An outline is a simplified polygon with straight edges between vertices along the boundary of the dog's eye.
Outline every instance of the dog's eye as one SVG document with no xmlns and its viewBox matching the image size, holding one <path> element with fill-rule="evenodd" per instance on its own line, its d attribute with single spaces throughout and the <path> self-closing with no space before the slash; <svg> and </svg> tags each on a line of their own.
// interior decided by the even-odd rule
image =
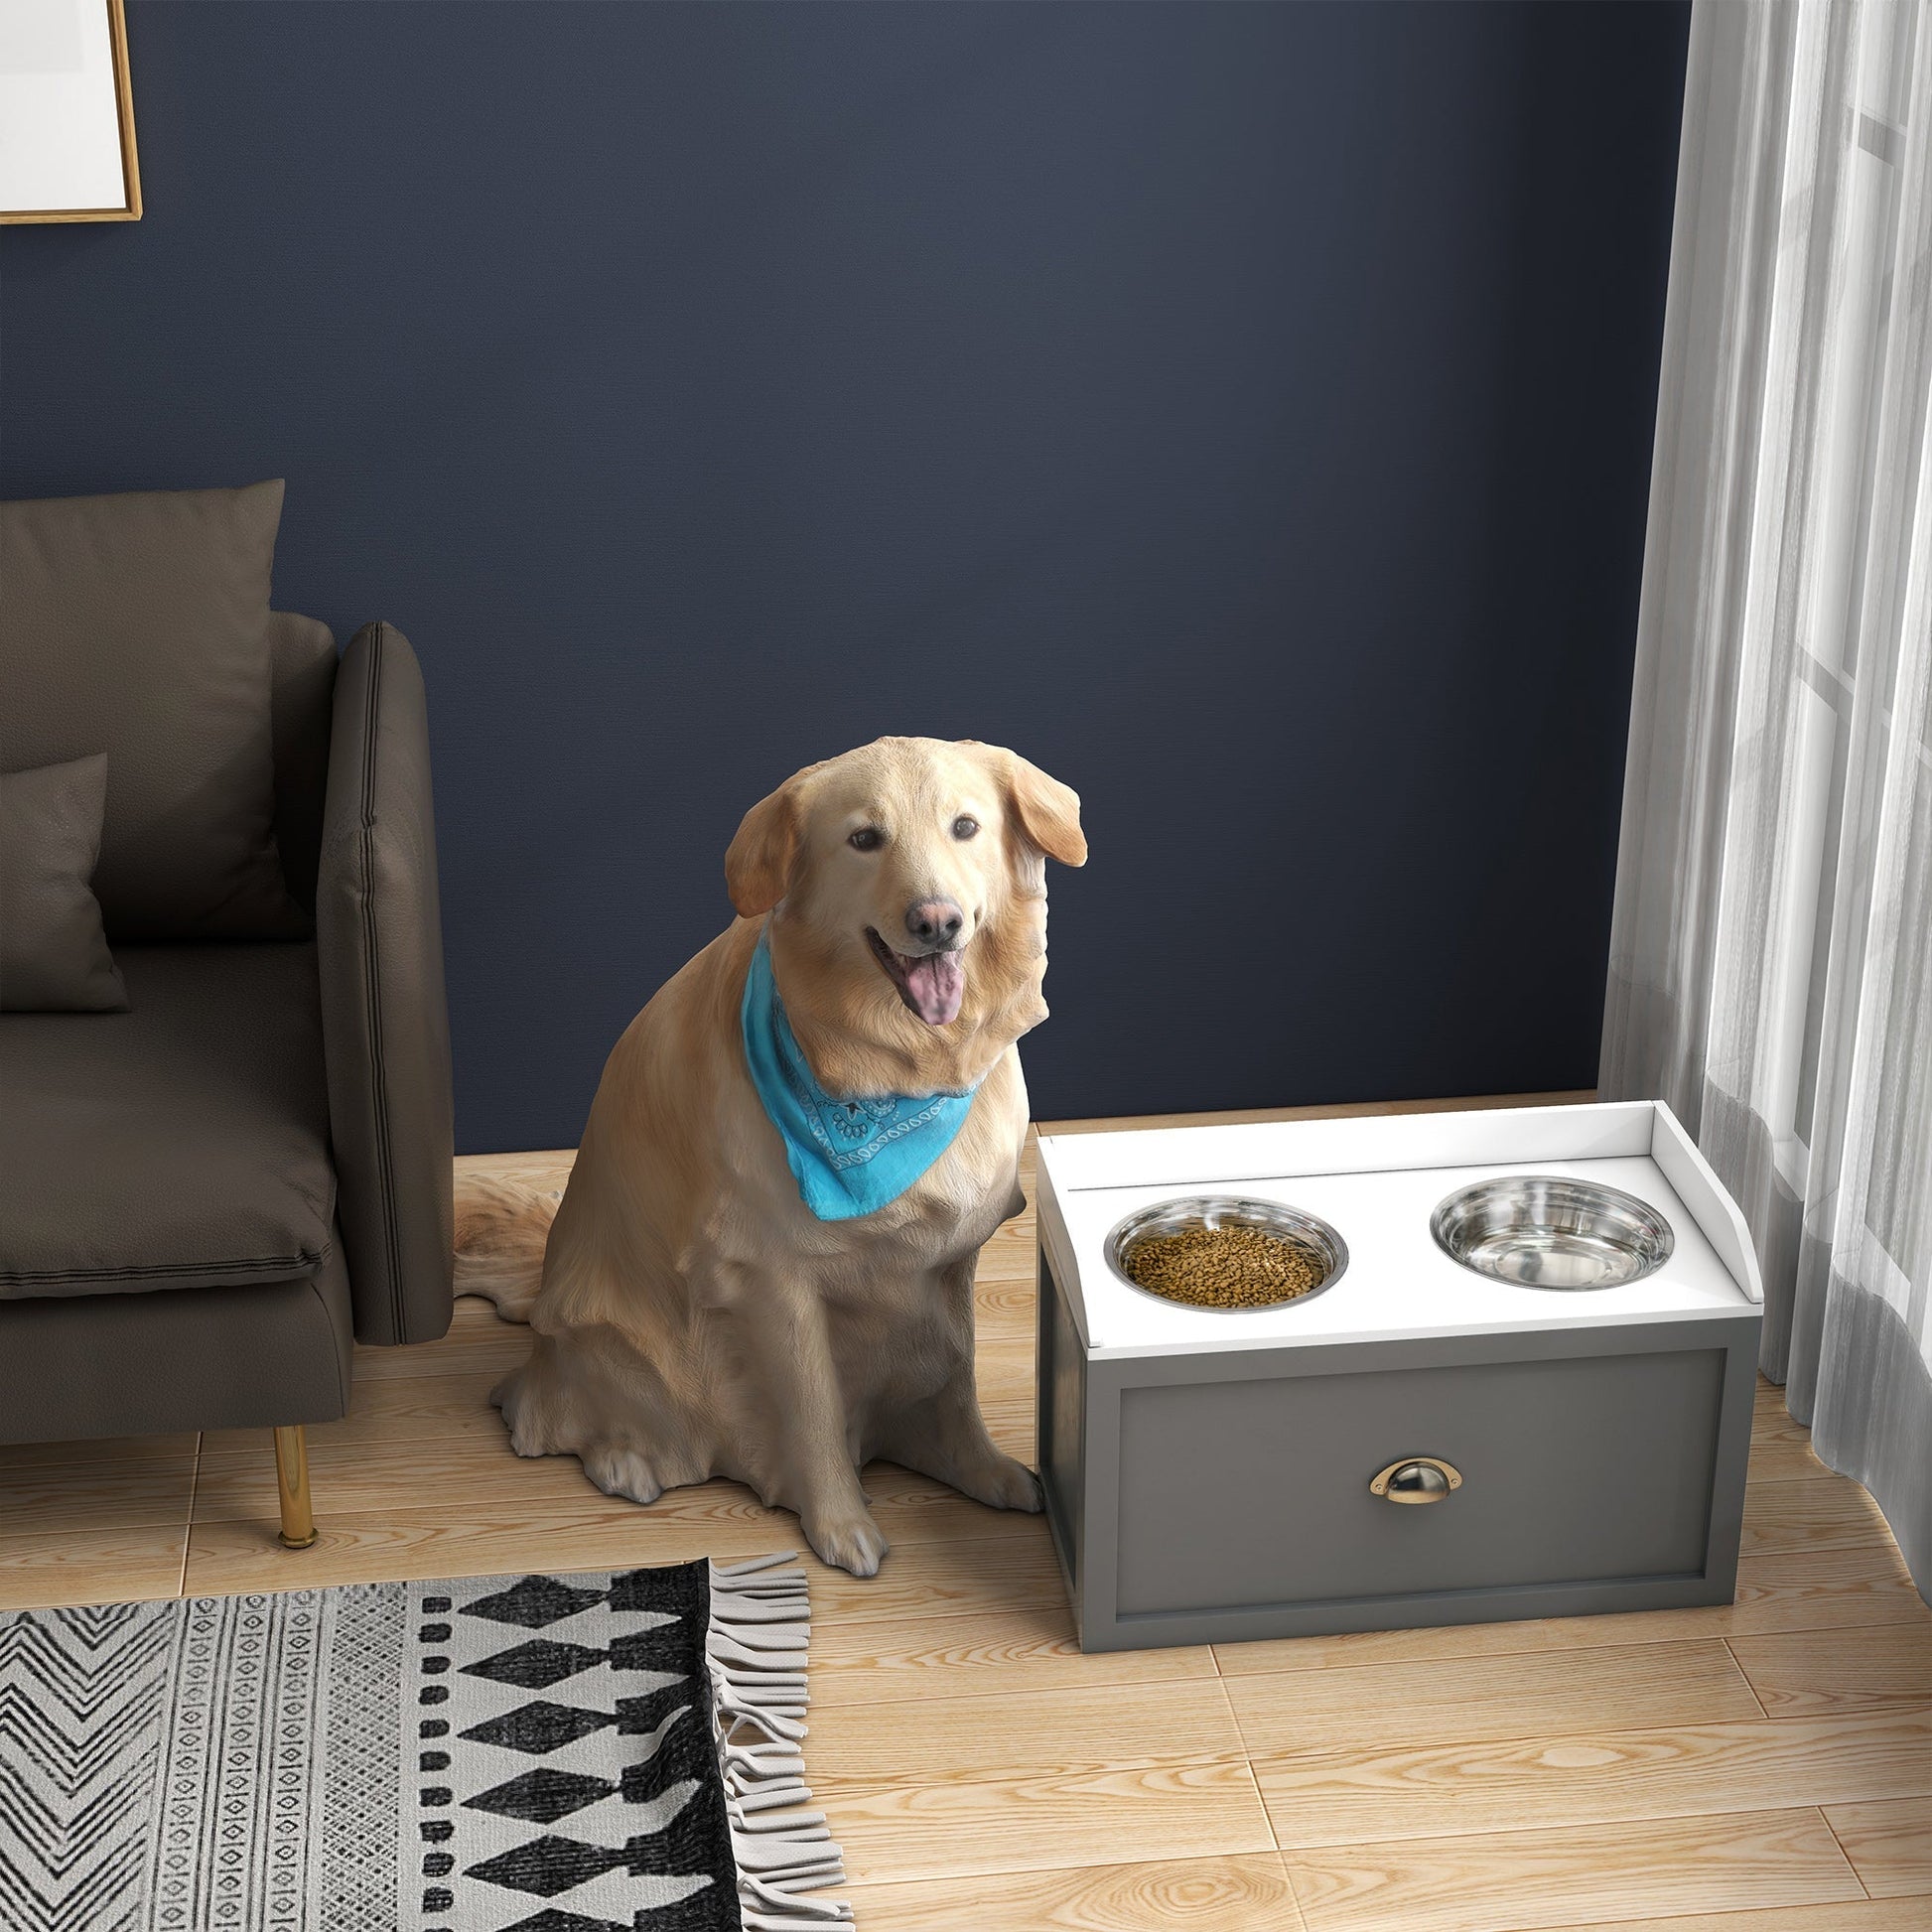
<svg viewBox="0 0 1932 1932">
<path fill-rule="evenodd" d="M 864 827 L 849 835 L 848 843 L 856 850 L 863 852 L 870 852 L 879 848 L 884 842 L 884 834 L 877 827 Z"/>
<path fill-rule="evenodd" d="M 951 828 L 952 835 L 959 840 L 971 839 L 980 829 L 978 821 L 968 815 L 962 814 L 953 821 Z"/>
</svg>

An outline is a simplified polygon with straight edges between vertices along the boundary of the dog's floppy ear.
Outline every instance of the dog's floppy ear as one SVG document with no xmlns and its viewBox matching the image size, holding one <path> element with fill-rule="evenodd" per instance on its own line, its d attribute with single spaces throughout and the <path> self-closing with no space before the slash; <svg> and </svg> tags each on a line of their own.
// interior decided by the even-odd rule
<svg viewBox="0 0 1932 1932">
<path fill-rule="evenodd" d="M 1030 840 L 1054 860 L 1074 868 L 1085 864 L 1088 849 L 1080 824 L 1078 794 L 1020 756 L 1009 752 L 1002 754 L 1006 762 L 1006 784 L 1013 811 Z"/>
<path fill-rule="evenodd" d="M 747 811 L 725 857 L 727 891 L 735 908 L 742 916 L 753 917 L 767 912 L 784 897 L 800 839 L 795 776 Z"/>
</svg>

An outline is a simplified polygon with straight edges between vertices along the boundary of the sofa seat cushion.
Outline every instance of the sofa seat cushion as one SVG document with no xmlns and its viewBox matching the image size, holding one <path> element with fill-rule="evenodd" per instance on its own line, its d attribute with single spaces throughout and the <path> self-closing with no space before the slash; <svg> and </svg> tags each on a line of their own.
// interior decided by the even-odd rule
<svg viewBox="0 0 1932 1932">
<path fill-rule="evenodd" d="M 76 1295 L 270 1282 L 315 1275 L 330 1252 L 334 1196 L 315 946 L 301 943 L 123 945 L 116 954 L 133 1007 L 125 1013 L 0 1014 L 0 1298 Z"/>
</svg>

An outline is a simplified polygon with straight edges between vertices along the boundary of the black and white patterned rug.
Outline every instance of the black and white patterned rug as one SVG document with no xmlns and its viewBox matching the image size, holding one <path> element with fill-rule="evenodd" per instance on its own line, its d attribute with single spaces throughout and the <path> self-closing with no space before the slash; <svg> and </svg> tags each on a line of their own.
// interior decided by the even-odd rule
<svg viewBox="0 0 1932 1932">
<path fill-rule="evenodd" d="M 850 1922 L 849 1906 L 810 1894 L 843 1881 L 841 1856 L 803 1781 L 808 1610 L 805 1576 L 784 1555 L 725 1568 L 704 1563 L 613 1573 L 462 1579 L 0 1613 L 0 1925 L 8 1932 L 792 1932 Z"/>
</svg>

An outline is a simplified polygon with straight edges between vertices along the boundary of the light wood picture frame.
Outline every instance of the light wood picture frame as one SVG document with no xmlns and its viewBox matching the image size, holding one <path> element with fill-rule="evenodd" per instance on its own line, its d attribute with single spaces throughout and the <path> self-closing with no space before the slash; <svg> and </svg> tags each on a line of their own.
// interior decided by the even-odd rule
<svg viewBox="0 0 1932 1932">
<path fill-rule="evenodd" d="M 139 220 L 142 207 L 123 0 L 5 0 L 0 6 L 0 224 Z"/>
</svg>

